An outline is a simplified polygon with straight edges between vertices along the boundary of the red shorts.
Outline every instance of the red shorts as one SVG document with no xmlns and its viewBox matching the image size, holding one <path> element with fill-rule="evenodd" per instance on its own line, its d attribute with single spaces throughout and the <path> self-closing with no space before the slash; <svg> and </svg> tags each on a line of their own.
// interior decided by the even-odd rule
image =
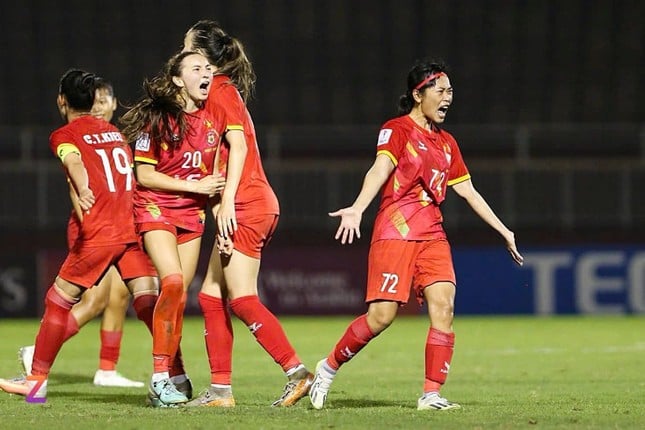
<svg viewBox="0 0 645 430">
<path fill-rule="evenodd" d="M 245 218 L 242 223 L 238 223 L 238 228 L 232 236 L 234 249 L 252 258 L 260 259 L 262 250 L 269 242 L 277 227 L 279 216 L 274 214 L 269 214 Z"/>
<path fill-rule="evenodd" d="M 196 232 L 177 227 L 169 223 L 163 222 L 146 222 L 142 223 L 137 223 L 136 226 L 137 233 L 141 236 L 143 233 L 156 230 L 163 230 L 172 233 L 177 239 L 177 244 L 183 244 L 202 236 L 202 232 Z"/>
<path fill-rule="evenodd" d="M 84 245 L 82 241 L 77 241 L 70 250 L 59 272 L 60 277 L 72 283 L 89 289 L 102 278 L 110 265 L 115 265 L 123 281 L 145 276 L 157 277 L 157 272 L 147 256 L 137 243 L 89 247 Z"/>
<path fill-rule="evenodd" d="M 414 288 L 415 295 L 421 304 L 423 300 L 423 290 L 431 284 L 442 281 L 450 282 L 456 285 L 456 281 L 449 243 L 445 238 L 422 241 L 387 240 L 380 240 L 371 244 L 368 260 L 366 303 L 378 300 L 395 301 L 401 303 L 407 303 L 410 293 L 410 288 Z"/>
<path fill-rule="evenodd" d="M 80 234 L 81 223 L 77 216 L 73 212 L 68 221 L 67 233 L 67 237 L 68 249 L 72 249 L 74 245 Z"/>
</svg>

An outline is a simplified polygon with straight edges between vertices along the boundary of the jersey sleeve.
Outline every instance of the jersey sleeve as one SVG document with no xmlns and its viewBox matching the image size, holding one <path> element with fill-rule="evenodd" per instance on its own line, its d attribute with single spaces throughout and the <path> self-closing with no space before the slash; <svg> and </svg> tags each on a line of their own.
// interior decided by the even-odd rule
<svg viewBox="0 0 645 430">
<path fill-rule="evenodd" d="M 232 130 L 237 130 L 244 131 L 244 126 L 246 115 L 246 107 L 238 91 L 233 84 L 227 83 L 222 85 L 217 97 L 213 98 L 216 104 L 215 108 L 215 112 L 219 111 L 223 116 L 223 120 L 225 124 L 225 132 Z"/>
<path fill-rule="evenodd" d="M 81 155 L 80 151 L 76 145 L 70 142 L 74 140 L 63 131 L 56 131 L 51 134 L 49 142 L 50 148 L 57 158 L 59 158 L 62 163 L 66 156 L 71 153 L 74 153 L 80 156 Z"/>
<path fill-rule="evenodd" d="M 391 122 L 388 122 L 383 125 L 379 133 L 377 143 L 377 156 L 381 154 L 388 156 L 394 165 L 398 165 L 398 161 L 400 157 L 401 151 L 404 146 L 405 140 L 405 135 L 399 126 Z"/>
<path fill-rule="evenodd" d="M 450 186 L 463 182 L 470 179 L 471 177 L 464 161 L 461 153 L 457 143 L 451 135 L 449 142 L 451 149 L 451 158 L 448 178 L 447 185 Z"/>
<path fill-rule="evenodd" d="M 158 164 L 158 157 L 153 147 L 152 147 L 148 133 L 142 133 L 137 139 L 135 143 L 134 160 L 138 162 L 155 165 Z"/>
</svg>

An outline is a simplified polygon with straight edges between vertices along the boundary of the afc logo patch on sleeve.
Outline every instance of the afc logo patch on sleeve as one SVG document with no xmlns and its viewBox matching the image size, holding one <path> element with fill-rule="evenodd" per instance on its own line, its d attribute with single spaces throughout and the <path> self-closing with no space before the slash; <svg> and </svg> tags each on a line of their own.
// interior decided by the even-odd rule
<svg viewBox="0 0 645 430">
<path fill-rule="evenodd" d="M 137 138 L 135 146 L 135 150 L 145 151 L 149 151 L 150 147 L 150 139 L 148 133 L 143 133 Z"/>
<path fill-rule="evenodd" d="M 392 129 L 381 129 L 379 135 L 377 145 L 378 146 L 388 143 L 392 134 Z"/>
</svg>

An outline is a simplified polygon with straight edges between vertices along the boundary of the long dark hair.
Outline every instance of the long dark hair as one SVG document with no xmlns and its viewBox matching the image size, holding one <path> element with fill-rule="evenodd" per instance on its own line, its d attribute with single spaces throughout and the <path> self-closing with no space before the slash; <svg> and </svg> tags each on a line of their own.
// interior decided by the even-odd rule
<svg viewBox="0 0 645 430">
<path fill-rule="evenodd" d="M 426 79 L 441 72 L 448 73 L 448 67 L 444 62 L 439 60 L 422 59 L 416 61 L 414 65 L 410 70 L 407 77 L 407 89 L 405 93 L 399 97 L 398 110 L 399 115 L 405 115 L 410 113 L 415 103 L 412 93 L 415 89 L 422 93 L 427 87 L 433 87 L 436 83 L 438 76 L 424 83 Z"/>
<path fill-rule="evenodd" d="M 98 82 L 100 78 L 94 74 L 80 69 L 70 69 L 62 75 L 59 84 L 59 94 L 66 98 L 68 106 L 73 109 L 79 111 L 91 111 L 94 101 L 96 90 L 99 86 Z"/>
<path fill-rule="evenodd" d="M 217 74 L 225 75 L 229 77 L 240 93 L 245 103 L 253 96 L 256 77 L 251 62 L 246 54 L 242 43 L 236 38 L 230 36 L 222 29 L 216 21 L 208 20 L 200 20 L 188 30 L 192 35 L 192 49 L 200 52 L 207 57 L 210 63 L 218 68 Z"/>
<path fill-rule="evenodd" d="M 122 126 L 122 132 L 131 145 L 145 133 L 149 134 L 150 144 L 158 146 L 164 143 L 171 147 L 175 147 L 183 140 L 188 128 L 188 124 L 184 110 L 185 103 L 181 96 L 181 89 L 171 79 L 181 75 L 182 62 L 187 56 L 197 54 L 197 52 L 187 51 L 176 54 L 168 60 L 160 74 L 153 78 L 144 80 L 143 85 L 145 96 L 124 114 L 119 121 Z"/>
</svg>

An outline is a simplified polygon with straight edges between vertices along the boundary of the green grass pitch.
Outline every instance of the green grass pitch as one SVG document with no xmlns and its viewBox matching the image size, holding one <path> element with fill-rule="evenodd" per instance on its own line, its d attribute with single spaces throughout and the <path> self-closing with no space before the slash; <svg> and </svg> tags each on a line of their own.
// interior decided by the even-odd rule
<svg viewBox="0 0 645 430">
<path fill-rule="evenodd" d="M 245 327 L 236 321 L 233 369 L 233 386 L 237 407 L 225 410 L 210 408 L 184 409 L 153 409 L 145 406 L 146 389 L 96 388 L 91 383 L 98 361 L 98 321 L 90 323 L 64 346 L 50 375 L 48 402 L 43 405 L 27 404 L 22 397 L 0 393 L 0 429 L 155 429 L 427 429 L 645 429 L 645 316 L 561 317 L 456 317 L 456 346 L 450 376 L 443 392 L 446 397 L 463 405 L 461 410 L 440 412 L 415 410 L 417 400 L 423 388 L 423 354 L 428 320 L 423 317 L 401 317 L 340 371 L 330 392 L 326 409 L 315 411 L 306 398 L 292 408 L 280 409 L 269 406 L 279 396 L 286 379 L 280 369 L 260 347 Z M 329 351 L 353 317 L 281 317 L 284 327 L 301 358 L 310 368 Z M 118 369 L 128 377 L 147 381 L 151 371 L 151 340 L 142 323 L 129 318 L 126 326 Z M 0 320 L 0 377 L 18 375 L 17 348 L 32 341 L 38 325 L 37 320 Z M 203 324 L 199 316 L 186 319 L 182 344 L 187 368 L 197 392 L 209 384 L 209 373 L 202 336 Z"/>
</svg>

